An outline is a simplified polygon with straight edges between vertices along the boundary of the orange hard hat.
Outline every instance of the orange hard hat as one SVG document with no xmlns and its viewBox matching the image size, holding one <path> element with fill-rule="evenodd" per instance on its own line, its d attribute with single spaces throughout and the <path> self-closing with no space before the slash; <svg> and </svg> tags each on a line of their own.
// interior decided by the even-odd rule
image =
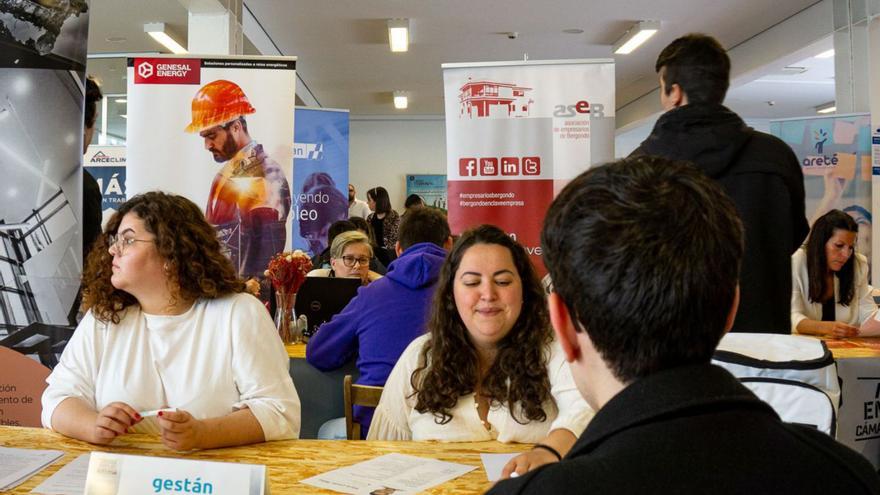
<svg viewBox="0 0 880 495">
<path fill-rule="evenodd" d="M 184 130 L 190 133 L 196 133 L 215 126 L 225 124 L 240 116 L 256 113 L 247 97 L 238 85 L 228 80 L 215 80 L 201 87 L 192 100 L 192 121 Z"/>
</svg>

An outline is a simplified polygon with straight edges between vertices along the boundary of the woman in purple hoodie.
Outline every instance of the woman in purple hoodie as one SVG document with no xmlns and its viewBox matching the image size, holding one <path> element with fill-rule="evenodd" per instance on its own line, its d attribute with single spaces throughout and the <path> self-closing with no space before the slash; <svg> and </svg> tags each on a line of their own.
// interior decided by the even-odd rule
<svg viewBox="0 0 880 495">
<path fill-rule="evenodd" d="M 308 344 L 306 354 L 308 363 L 321 370 L 328 371 L 341 367 L 356 355 L 360 375 L 357 384 L 383 386 L 396 362 L 409 343 L 424 333 L 434 289 L 452 239 L 445 214 L 435 208 L 421 208 L 411 212 L 401 224 L 396 249 L 399 257 L 389 265 L 386 276 L 361 288 L 344 310 L 319 328 Z M 366 435 L 372 416 L 372 408 L 356 408 L 353 417 L 362 427 L 362 434 Z"/>
</svg>

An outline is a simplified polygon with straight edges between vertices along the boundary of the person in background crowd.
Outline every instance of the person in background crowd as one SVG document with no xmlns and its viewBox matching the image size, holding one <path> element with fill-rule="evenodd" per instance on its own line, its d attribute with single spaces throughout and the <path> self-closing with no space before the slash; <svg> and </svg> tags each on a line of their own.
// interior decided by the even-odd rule
<svg viewBox="0 0 880 495">
<path fill-rule="evenodd" d="M 597 413 L 565 458 L 555 463 L 498 483 L 490 494 L 698 493 L 729 494 L 880 493 L 880 481 L 868 460 L 816 429 L 782 422 L 773 409 L 722 368 L 710 364 L 716 345 L 733 323 L 738 301 L 738 274 L 743 252 L 743 228 L 733 203 L 718 184 L 691 165 L 658 157 L 638 156 L 591 169 L 571 181 L 550 205 L 542 234 L 543 257 L 554 283 L 548 302 L 550 319 L 581 394 Z"/>
<path fill-rule="evenodd" d="M 363 218 L 367 218 L 371 212 L 367 202 L 356 198 L 356 190 L 353 184 L 348 184 L 348 191 L 349 218 L 358 217 Z"/>
<path fill-rule="evenodd" d="M 316 254 L 311 261 L 314 269 L 330 268 L 330 252 L 333 241 L 339 234 L 343 232 L 357 230 L 357 229 L 353 222 L 346 220 L 339 220 L 332 223 L 329 228 L 327 234 L 327 248 L 319 254 Z"/>
<path fill-rule="evenodd" d="M 398 230 L 400 221 L 400 217 L 396 211 L 392 209 L 389 196 L 387 190 L 381 186 L 368 190 L 367 194 L 368 204 L 373 213 L 369 215 L 366 219 L 370 224 L 373 230 L 378 246 L 394 250 L 398 237 Z"/>
<path fill-rule="evenodd" d="M 82 260 L 86 259 L 95 240 L 101 232 L 102 214 L 102 192 L 96 180 L 88 171 L 83 168 L 82 173 Z M 97 102 L 102 100 L 103 96 L 99 86 L 93 77 L 88 76 L 86 80 L 84 112 L 84 126 L 82 150 L 84 155 L 93 138 L 97 116 Z M 68 313 L 68 323 L 76 326 L 80 310 L 82 292 L 80 288 Z"/>
<path fill-rule="evenodd" d="M 321 268 L 310 271 L 306 276 L 317 277 L 359 278 L 364 285 L 377 280 L 383 276 L 369 270 L 370 259 L 374 256 L 367 236 L 356 230 L 347 230 L 334 237 L 330 250 L 330 269 Z"/>
<path fill-rule="evenodd" d="M 96 180 L 89 172 L 84 169 L 83 174 L 83 260 L 87 257 L 93 243 L 101 233 L 102 211 L 102 193 Z M 86 85 L 84 115 L 83 153 L 85 154 L 93 138 L 97 116 L 97 102 L 102 100 L 103 95 L 95 79 L 90 76 L 86 80 Z"/>
<path fill-rule="evenodd" d="M 859 228 L 857 223 L 850 215 L 839 210 L 832 210 L 816 220 L 809 234 L 806 245 L 792 255 L 791 331 L 796 333 L 840 337 L 854 337 L 859 335 L 860 326 L 871 318 L 877 309 L 872 296 L 873 289 L 868 282 L 868 260 L 855 250 Z"/>
<path fill-rule="evenodd" d="M 745 250 L 740 281 L 741 302 L 732 331 L 779 333 L 790 333 L 788 311 L 791 290 L 790 258 L 806 237 L 808 226 L 805 214 L 805 197 L 803 177 L 799 162 L 790 148 L 780 139 L 748 128 L 740 117 L 722 105 L 729 85 L 730 61 L 724 49 L 714 38 L 700 34 L 690 34 L 674 41 L 661 52 L 655 66 L 659 76 L 661 103 L 667 112 L 659 118 L 651 134 L 632 155 L 646 154 L 693 162 L 708 176 L 716 180 L 733 200 L 745 226 Z"/>
<path fill-rule="evenodd" d="M 42 424 L 67 436 L 96 444 L 107 444 L 129 432 L 150 432 L 150 428 L 158 428 L 164 445 L 175 450 L 207 449 L 298 437 L 300 426 L 300 402 L 288 371 L 289 359 L 266 309 L 254 296 L 242 293 L 245 287 L 230 260 L 223 254 L 216 233 L 197 206 L 183 196 L 151 191 L 131 198 L 113 215 L 89 255 L 83 275 L 85 315 L 49 377 L 42 398 Z M 145 421 L 140 412 L 165 408 L 156 422 Z"/>
<path fill-rule="evenodd" d="M 343 311 L 321 326 L 309 341 L 306 354 L 308 362 L 317 368 L 326 371 L 339 368 L 357 354 L 357 363 L 360 373 L 357 384 L 382 386 L 403 351 L 412 340 L 424 333 L 432 297 L 447 249 L 451 246 L 450 229 L 445 215 L 438 210 L 422 209 L 412 212 L 401 225 L 397 249 L 399 256 L 388 268 L 386 276 L 359 290 Z M 362 433 L 367 434 L 372 415 L 372 408 L 355 407 L 354 418 L 362 427 Z"/>
<path fill-rule="evenodd" d="M 397 257 L 393 251 L 389 252 L 384 248 L 379 248 L 376 243 L 375 237 L 369 224 L 363 217 L 352 217 L 348 220 L 356 227 L 356 229 L 367 236 L 374 252 L 374 256 L 371 261 L 369 269 L 384 276 L 387 270 L 386 265 L 380 258 L 392 261 Z"/>
<path fill-rule="evenodd" d="M 544 291 L 524 248 L 496 226 L 484 225 L 465 232 L 454 246 L 442 268 L 428 326 L 429 334 L 416 339 L 406 349 L 389 377 L 374 416 L 367 440 L 434 440 L 460 442 L 494 440 L 537 444 L 534 448 L 510 461 L 507 468 L 523 472 L 557 461 L 568 452 L 592 415 L 590 408 L 579 394 L 561 348 L 554 340 L 548 317 Z M 413 216 L 433 208 L 412 211 Z"/>
<path fill-rule="evenodd" d="M 406 199 L 404 204 L 405 210 L 401 217 L 405 217 L 411 210 L 417 208 L 421 208 L 425 206 L 423 199 L 419 195 L 415 194 L 410 194 Z"/>
</svg>

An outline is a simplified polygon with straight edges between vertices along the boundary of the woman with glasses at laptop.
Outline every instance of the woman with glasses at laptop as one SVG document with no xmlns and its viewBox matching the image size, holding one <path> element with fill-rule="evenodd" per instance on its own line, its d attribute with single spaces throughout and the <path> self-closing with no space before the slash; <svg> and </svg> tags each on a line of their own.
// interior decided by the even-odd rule
<svg viewBox="0 0 880 495">
<path fill-rule="evenodd" d="M 85 315 L 49 378 L 42 400 L 42 424 L 69 437 L 104 445 L 131 431 L 159 434 L 167 447 L 178 450 L 214 448 L 298 437 L 300 425 L 300 402 L 289 374 L 289 360 L 272 321 L 261 302 L 247 293 L 230 260 L 223 255 L 215 231 L 195 204 L 181 196 L 150 191 L 129 200 L 112 216 L 88 257 L 83 275 Z"/>
<path fill-rule="evenodd" d="M 330 250 L 330 269 L 315 269 L 308 273 L 308 277 L 325 277 L 360 278 L 364 286 L 382 276 L 369 269 L 373 253 L 368 236 L 358 231 L 354 230 L 338 234 L 333 240 Z"/>
<path fill-rule="evenodd" d="M 454 246 L 441 270 L 428 323 L 428 333 L 414 340 L 402 354 L 386 383 L 367 436 L 367 440 L 434 440 L 460 442 L 493 440 L 537 444 L 534 449 L 518 456 L 508 463 L 505 473 L 516 472 L 520 474 L 544 464 L 557 461 L 568 452 L 592 416 L 592 411 L 579 394 L 560 346 L 554 340 L 546 307 L 544 291 L 524 248 L 496 226 L 483 225 L 464 233 Z"/>
</svg>

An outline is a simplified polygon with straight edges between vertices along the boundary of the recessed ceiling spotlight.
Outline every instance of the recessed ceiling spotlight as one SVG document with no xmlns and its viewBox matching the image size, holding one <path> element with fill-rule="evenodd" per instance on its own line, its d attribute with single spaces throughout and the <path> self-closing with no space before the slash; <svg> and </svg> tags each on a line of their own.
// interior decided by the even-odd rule
<svg viewBox="0 0 880 495">
<path fill-rule="evenodd" d="M 564 29 L 562 32 L 566 34 L 581 34 L 585 32 L 583 29 L 575 28 L 572 28 L 568 29 Z"/>
<path fill-rule="evenodd" d="M 410 37 L 409 28 L 409 19 L 389 19 L 387 22 L 389 41 L 390 48 L 392 52 L 404 52 L 408 51 L 409 37 Z"/>
<path fill-rule="evenodd" d="M 393 101 L 395 109 L 406 109 L 408 106 L 408 96 L 406 92 L 398 90 L 393 92 Z"/>
</svg>

